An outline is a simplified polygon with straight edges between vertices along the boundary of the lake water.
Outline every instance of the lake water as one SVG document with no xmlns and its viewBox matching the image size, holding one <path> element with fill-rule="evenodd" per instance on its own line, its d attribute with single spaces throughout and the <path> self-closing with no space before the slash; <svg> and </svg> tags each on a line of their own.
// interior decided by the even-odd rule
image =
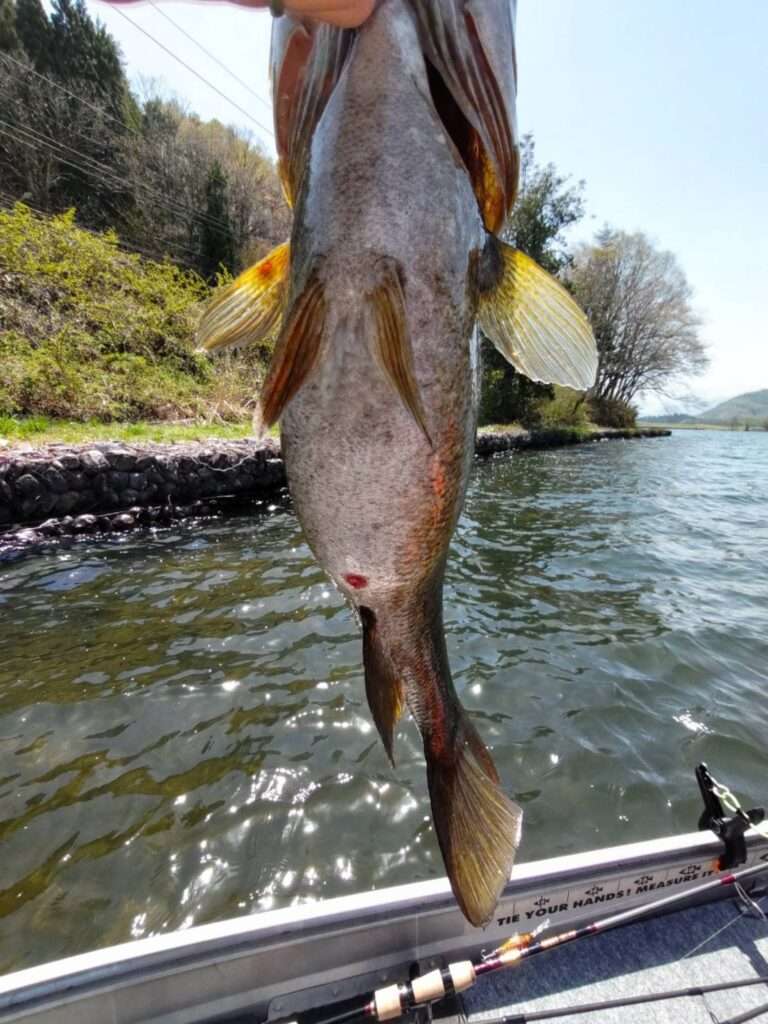
<svg viewBox="0 0 768 1024">
<path fill-rule="evenodd" d="M 390 769 L 363 697 L 358 631 L 347 608 L 312 560 L 293 514 L 285 509 L 69 548 L 0 567 L 0 972 L 135 937 L 283 905 L 431 877 L 443 873 L 431 826 L 420 742 L 413 723 L 404 720 L 396 740 L 397 769 Z M 616 442 L 500 457 L 477 465 L 453 550 L 445 596 L 448 642 L 457 688 L 490 746 L 507 787 L 526 810 L 521 861 L 694 829 L 700 809 L 692 769 L 702 759 L 749 804 L 768 802 L 768 433 L 678 432 L 670 439 Z"/>
</svg>

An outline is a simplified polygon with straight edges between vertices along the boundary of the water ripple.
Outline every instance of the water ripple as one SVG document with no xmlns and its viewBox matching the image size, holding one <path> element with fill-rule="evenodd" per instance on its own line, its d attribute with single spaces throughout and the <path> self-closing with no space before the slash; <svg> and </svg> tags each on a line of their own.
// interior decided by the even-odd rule
<svg viewBox="0 0 768 1024">
<path fill-rule="evenodd" d="M 420 740 L 412 722 L 400 724 L 393 772 L 371 723 L 363 693 L 358 632 L 349 612 L 313 561 L 290 512 L 209 523 L 204 534 L 184 527 L 60 552 L 4 566 L 0 572 L 0 970 L 245 912 L 435 876 L 443 871 L 430 823 Z M 464 515 L 456 534 L 446 587 L 446 624 L 456 686 L 489 744 L 508 788 L 527 809 L 523 860 L 693 828 L 699 815 L 691 770 L 706 758 L 747 802 L 764 803 L 768 583 L 768 435 L 679 433 L 667 442 L 620 442 L 494 459 L 477 465 Z"/>
</svg>

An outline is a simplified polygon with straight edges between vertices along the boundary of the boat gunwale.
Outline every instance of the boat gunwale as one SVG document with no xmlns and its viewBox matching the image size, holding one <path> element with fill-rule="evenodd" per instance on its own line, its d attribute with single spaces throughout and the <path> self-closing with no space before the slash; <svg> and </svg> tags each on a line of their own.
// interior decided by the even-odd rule
<svg viewBox="0 0 768 1024">
<path fill-rule="evenodd" d="M 485 931 L 472 928 L 462 920 L 445 877 L 244 916 L 120 944 L 31 967 L 0 977 L 0 1016 L 54 999 L 82 997 L 103 987 L 123 987 L 170 973 L 176 974 L 325 935 L 352 933 L 379 923 L 390 925 L 412 919 L 432 918 L 439 914 L 455 915 L 457 921 L 450 938 L 430 945 L 428 954 L 480 945 L 499 926 L 492 924 Z M 605 878 L 666 864 L 677 856 L 715 860 L 722 852 L 722 843 L 710 832 L 696 832 L 587 851 L 517 865 L 499 903 L 499 916 L 503 917 L 505 904 L 524 893 L 563 883 L 573 885 L 602 871 Z M 765 837 L 753 830 L 747 833 L 748 855 L 765 844 Z M 409 954 L 404 948 L 402 960 Z M 761 858 L 768 861 L 768 851 Z"/>
</svg>

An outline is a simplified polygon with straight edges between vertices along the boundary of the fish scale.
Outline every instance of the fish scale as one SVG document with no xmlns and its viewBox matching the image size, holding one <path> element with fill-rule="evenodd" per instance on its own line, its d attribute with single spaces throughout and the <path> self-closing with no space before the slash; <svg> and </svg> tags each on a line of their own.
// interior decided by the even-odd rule
<svg viewBox="0 0 768 1024">
<path fill-rule="evenodd" d="M 281 177 L 295 209 L 289 257 L 256 265 L 215 298 L 200 327 L 201 342 L 209 349 L 263 337 L 279 315 L 282 324 L 260 400 L 262 424 L 279 420 L 289 486 L 306 538 L 317 559 L 355 609 L 363 630 L 365 684 L 370 710 L 391 759 L 396 722 L 407 704 L 422 734 L 435 831 L 457 902 L 472 924 L 487 923 L 510 872 L 520 836 L 522 812 L 504 792 L 491 757 L 455 693 L 447 657 L 442 608 L 443 579 L 450 541 L 464 500 L 474 449 L 479 383 L 477 321 L 517 369 L 537 378 L 586 388 L 594 378 L 596 347 L 585 318 L 564 290 L 529 259 L 494 238 L 515 196 L 518 177 L 513 12 L 502 0 L 382 0 L 367 23 L 354 33 L 282 18 L 274 33 L 272 61 Z M 277 283 L 272 267 L 283 268 Z"/>
</svg>

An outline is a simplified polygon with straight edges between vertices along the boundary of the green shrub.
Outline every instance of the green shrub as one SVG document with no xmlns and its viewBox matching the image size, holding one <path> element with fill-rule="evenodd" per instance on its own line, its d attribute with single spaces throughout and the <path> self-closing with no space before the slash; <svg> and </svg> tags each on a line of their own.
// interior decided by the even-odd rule
<svg viewBox="0 0 768 1024">
<path fill-rule="evenodd" d="M 541 427 L 545 429 L 555 427 L 568 426 L 578 428 L 588 428 L 590 423 L 589 416 L 589 407 L 587 403 L 585 394 L 566 387 L 554 386 L 554 397 L 545 399 L 538 404 L 538 414 Z"/>
<path fill-rule="evenodd" d="M 638 410 L 629 403 L 616 399 L 591 397 L 589 401 L 592 420 L 600 426 L 610 428 L 635 428 Z"/>
<path fill-rule="evenodd" d="M 499 354 L 488 339 L 481 335 L 482 373 L 479 420 L 479 425 L 518 423 L 529 429 L 537 429 L 541 424 L 539 409 L 541 403 L 554 397 L 554 391 L 551 385 L 534 382 L 520 374 Z"/>
<path fill-rule="evenodd" d="M 21 203 L 0 213 L 0 417 L 37 416 L 99 421 L 185 418 L 212 415 L 229 419 L 246 416 L 262 372 L 258 362 L 230 360 L 222 376 L 207 358 L 194 352 L 194 335 L 200 311 L 211 291 L 199 277 L 172 264 L 149 261 L 120 249 L 115 233 L 96 234 L 76 227 L 73 211 L 51 218 L 37 216 Z M 226 379 L 226 418 L 220 412 L 223 375 Z"/>
</svg>

